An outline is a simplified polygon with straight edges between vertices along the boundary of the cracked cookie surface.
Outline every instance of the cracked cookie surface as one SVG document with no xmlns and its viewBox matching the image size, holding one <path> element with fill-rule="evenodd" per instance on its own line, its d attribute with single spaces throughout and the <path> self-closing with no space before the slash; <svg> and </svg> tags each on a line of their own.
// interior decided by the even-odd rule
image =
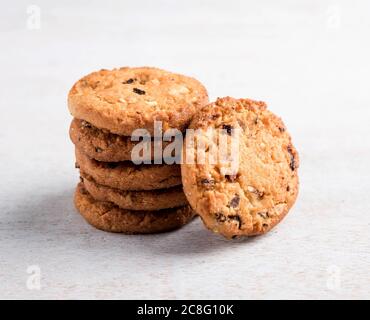
<svg viewBox="0 0 370 320">
<path fill-rule="evenodd" d="M 226 134 L 230 133 L 233 128 L 240 130 L 239 139 L 238 170 L 232 174 L 228 175 L 222 173 L 220 163 L 188 164 L 181 164 L 182 178 L 185 195 L 193 208 L 201 217 L 205 225 L 211 230 L 221 234 L 228 238 L 257 235 L 265 233 L 277 224 L 285 216 L 296 200 L 299 185 L 297 171 L 299 164 L 298 153 L 292 144 L 291 139 L 282 120 L 266 109 L 266 103 L 245 99 L 235 99 L 228 97 L 216 99 L 217 101 L 206 106 L 195 116 L 190 125 L 190 129 L 199 129 L 203 132 L 199 137 L 207 146 L 206 150 L 211 150 L 216 141 L 206 138 L 205 131 L 209 128 L 219 128 L 226 129 Z M 197 143 L 193 146 L 188 145 L 184 152 L 184 157 L 188 153 L 197 154 Z"/>
<path fill-rule="evenodd" d="M 101 201 L 106 201 L 111 202 L 119 206 L 120 208 L 132 210 L 158 210 L 183 206 L 188 205 L 188 202 L 183 191 L 182 186 L 178 186 L 170 188 L 144 191 L 135 191 L 121 190 L 100 185 L 87 176 L 82 176 L 83 181 L 85 188 L 94 199 Z"/>
<path fill-rule="evenodd" d="M 76 189 L 74 199 L 75 207 L 88 223 L 97 228 L 104 231 L 115 232 L 130 234 L 143 234 L 164 232 L 180 228 L 192 220 L 195 215 L 194 211 L 189 206 L 185 206 L 176 208 L 153 211 L 135 211 L 123 209 L 110 202 L 100 201 L 94 199 L 86 190 L 83 183 L 79 183 Z"/>
<path fill-rule="evenodd" d="M 180 165 L 176 164 L 171 165 L 163 164 L 148 164 L 136 165 L 129 161 L 117 162 L 100 162 L 90 158 L 78 149 L 76 148 L 75 152 L 76 158 L 76 165 L 80 170 L 82 176 L 89 176 L 100 185 L 102 185 L 123 190 L 149 190 L 169 188 L 174 186 L 181 185 L 181 172 Z"/>
<path fill-rule="evenodd" d="M 106 129 L 113 133 L 126 136 L 130 136 L 135 129 L 142 128 L 153 134 L 153 121 L 162 121 L 163 130 L 174 128 L 184 131 L 197 110 L 208 102 L 208 95 L 206 90 L 200 82 L 193 78 L 150 67 L 142 67 L 134 68 L 124 67 L 119 69 L 97 71 L 90 74 L 77 81 L 69 92 L 68 104 L 71 114 L 76 118 L 85 120 L 98 128 Z"/>
</svg>

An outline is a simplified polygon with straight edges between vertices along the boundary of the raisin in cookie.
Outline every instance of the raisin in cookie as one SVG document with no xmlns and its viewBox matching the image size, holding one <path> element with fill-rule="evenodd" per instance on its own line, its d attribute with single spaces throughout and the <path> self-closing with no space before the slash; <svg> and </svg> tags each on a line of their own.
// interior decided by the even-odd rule
<svg viewBox="0 0 370 320">
<path fill-rule="evenodd" d="M 163 129 L 174 128 L 183 131 L 188 125 L 191 119 L 197 110 L 208 102 L 207 92 L 203 85 L 195 79 L 155 68 L 145 67 L 134 68 L 124 67 L 119 69 L 103 70 L 89 74 L 74 84 L 69 93 L 68 100 L 69 110 L 74 117 L 85 120 L 99 128 L 106 129 L 115 134 L 130 136 L 134 130 L 139 128 L 146 129 L 153 135 L 153 121 L 162 121 Z"/>
<path fill-rule="evenodd" d="M 188 204 L 187 200 L 183 191 L 182 186 L 172 187 L 172 188 L 143 191 L 135 191 L 121 190 L 100 185 L 94 181 L 85 176 L 86 177 L 81 177 L 84 183 L 85 188 L 94 199 L 101 201 L 106 201 L 111 202 L 119 206 L 120 208 L 132 210 L 158 210 L 183 206 Z"/>
<path fill-rule="evenodd" d="M 296 200 L 299 185 L 297 171 L 299 164 L 298 154 L 294 147 L 283 123 L 279 118 L 266 109 L 265 103 L 246 99 L 235 99 L 228 97 L 221 98 L 205 107 L 194 117 L 189 128 L 200 129 L 201 133 L 195 145 L 187 144 L 184 150 L 184 160 L 187 154 L 196 154 L 198 143 L 202 142 L 206 147 L 206 155 L 213 147 L 220 148 L 216 140 L 209 139 L 206 134 L 207 128 L 222 129 L 223 134 L 232 136 L 232 129 L 239 129 L 239 152 L 235 152 L 232 156 L 238 158 L 239 164 L 237 170 L 230 174 L 223 174 L 221 163 L 207 161 L 202 164 L 182 164 L 181 169 L 184 190 L 189 202 L 193 208 L 201 217 L 206 226 L 211 230 L 219 233 L 228 238 L 239 236 L 259 235 L 267 232 L 285 216 Z"/>
<path fill-rule="evenodd" d="M 103 129 L 99 129 L 93 126 L 85 120 L 81 120 L 74 118 L 71 123 L 69 132 L 71 140 L 75 145 L 78 148 L 91 158 L 101 161 L 108 162 L 116 162 L 128 160 L 131 160 L 131 153 L 133 149 L 139 142 L 131 141 L 131 137 L 117 135 Z M 149 160 L 154 159 L 154 145 L 151 141 L 151 148 L 150 157 L 147 159 L 143 156 L 143 160 Z M 162 150 L 172 142 L 162 141 Z"/>
<path fill-rule="evenodd" d="M 76 148 L 75 152 L 76 158 L 76 166 L 81 170 L 81 175 L 90 176 L 93 180 L 102 185 L 123 190 L 146 190 L 161 189 L 181 185 L 181 172 L 180 165 L 176 164 L 172 165 L 162 164 L 150 164 L 136 165 L 129 161 L 117 162 L 100 162 L 90 158 L 78 149 Z"/>
<path fill-rule="evenodd" d="M 76 189 L 74 200 L 76 208 L 89 224 L 101 230 L 112 232 L 117 232 L 129 234 L 143 234 L 164 232 L 180 228 L 192 220 L 195 215 L 194 211 L 189 206 L 185 206 L 171 209 L 165 209 L 157 211 L 133 211 L 119 208 L 118 206 L 110 202 L 99 201 L 94 199 L 86 190 L 83 183 L 79 183 Z"/>
</svg>

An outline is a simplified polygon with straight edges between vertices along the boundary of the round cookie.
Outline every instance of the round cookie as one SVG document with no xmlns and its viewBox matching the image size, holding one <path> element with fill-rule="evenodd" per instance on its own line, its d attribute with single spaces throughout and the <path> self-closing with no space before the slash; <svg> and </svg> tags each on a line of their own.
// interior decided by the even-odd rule
<svg viewBox="0 0 370 320">
<path fill-rule="evenodd" d="M 178 186 L 170 188 L 145 191 L 127 191 L 112 188 L 97 184 L 97 183 L 85 177 L 82 177 L 85 188 L 94 199 L 101 201 L 106 201 L 111 202 L 117 205 L 121 208 L 131 210 L 158 210 L 183 206 L 188 205 L 188 202 L 182 189 L 182 186 Z"/>
<path fill-rule="evenodd" d="M 207 138 L 206 132 L 207 128 L 222 129 L 222 133 L 230 139 L 237 136 L 233 129 L 239 129 L 239 152 L 232 155 L 239 163 L 237 170 L 232 173 L 225 174 L 220 163 L 207 161 L 202 164 L 182 164 L 181 168 L 184 191 L 191 206 L 201 217 L 205 225 L 211 230 L 228 237 L 259 235 L 267 232 L 285 216 L 296 200 L 299 185 L 297 171 L 299 164 L 298 154 L 294 147 L 283 123 L 279 118 L 266 109 L 265 103 L 246 99 L 235 99 L 227 97 L 221 98 L 205 107 L 195 116 L 190 125 L 190 129 L 200 129 L 201 133 L 193 147 L 190 143 L 184 148 L 183 159 L 189 154 L 196 154 L 198 146 L 204 143 L 206 147 L 206 157 L 212 148 L 219 148 L 217 140 Z"/>
<path fill-rule="evenodd" d="M 113 133 L 126 136 L 130 136 L 134 130 L 139 128 L 147 129 L 152 136 L 154 132 L 153 125 L 154 121 L 162 121 L 163 129 L 174 128 L 184 131 L 197 110 L 208 102 L 207 92 L 203 85 L 195 79 L 155 68 L 145 67 L 132 68 L 124 67 L 119 69 L 97 71 L 90 74 L 77 81 L 69 92 L 68 101 L 69 110 L 74 117 L 85 120 L 97 127 L 106 129 Z"/>
<path fill-rule="evenodd" d="M 131 137 L 116 135 L 104 129 L 99 129 L 93 126 L 85 120 L 81 120 L 74 118 L 71 123 L 69 133 L 71 139 L 75 146 L 91 158 L 101 161 L 108 162 L 115 162 L 131 160 L 131 155 L 132 149 L 140 142 L 131 141 Z M 148 159 L 154 159 L 154 144 L 151 144 L 151 157 Z M 170 142 L 162 141 L 162 149 L 164 149 Z"/>
<path fill-rule="evenodd" d="M 136 165 L 129 161 L 111 163 L 107 162 L 100 162 L 90 158 L 76 148 L 75 152 L 77 165 L 84 176 L 89 176 L 99 184 L 113 188 L 124 190 L 148 190 L 169 188 L 174 186 L 181 185 L 181 172 L 180 165 L 176 164 L 172 165 L 162 164 L 148 164 Z"/>
<path fill-rule="evenodd" d="M 155 211 L 134 211 L 122 209 L 110 202 L 99 201 L 94 199 L 86 190 L 81 182 L 76 189 L 74 200 L 76 208 L 89 224 L 101 230 L 112 232 L 117 232 L 129 234 L 143 234 L 164 232 L 179 228 L 190 222 L 195 215 L 190 206 L 186 206 L 178 208 Z"/>
</svg>

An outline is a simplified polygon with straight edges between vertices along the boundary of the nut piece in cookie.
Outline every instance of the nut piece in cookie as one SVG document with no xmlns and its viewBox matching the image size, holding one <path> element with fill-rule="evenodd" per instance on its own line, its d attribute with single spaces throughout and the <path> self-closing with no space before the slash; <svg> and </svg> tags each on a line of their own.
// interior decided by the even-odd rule
<svg viewBox="0 0 370 320">
<path fill-rule="evenodd" d="M 184 162 L 181 166 L 182 180 L 185 194 L 192 207 L 201 217 L 207 228 L 228 238 L 234 238 L 238 236 L 250 236 L 264 234 L 281 221 L 293 205 L 297 197 L 299 184 L 298 177 L 299 157 L 282 120 L 268 110 L 265 103 L 248 99 L 236 99 L 226 96 L 204 107 L 197 113 L 190 124 L 190 128 L 202 132 L 198 138 L 203 144 L 194 143 L 184 146 Z M 205 159 L 213 159 L 210 155 L 211 150 L 218 150 L 228 147 L 226 143 L 219 143 L 220 139 L 210 139 L 208 133 L 210 129 L 223 129 L 226 133 L 227 143 L 233 137 L 233 128 L 238 128 L 238 149 L 232 153 L 232 157 L 238 159 L 238 165 L 233 172 L 223 172 L 220 159 L 202 163 L 186 164 L 186 156 L 190 153 L 199 155 L 200 147 L 205 147 Z"/>
</svg>

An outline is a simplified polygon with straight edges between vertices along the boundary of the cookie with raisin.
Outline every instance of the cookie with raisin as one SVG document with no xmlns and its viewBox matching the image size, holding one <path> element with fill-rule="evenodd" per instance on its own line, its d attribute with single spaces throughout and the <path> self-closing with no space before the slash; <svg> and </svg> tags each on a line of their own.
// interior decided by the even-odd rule
<svg viewBox="0 0 370 320">
<path fill-rule="evenodd" d="M 146 129 L 152 136 L 154 132 L 153 121 L 162 121 L 163 131 L 172 128 L 184 131 L 197 110 L 208 102 L 208 95 L 206 90 L 200 82 L 193 78 L 159 69 L 148 67 L 140 67 L 134 68 L 124 67 L 118 69 L 97 71 L 85 76 L 74 84 L 68 95 L 68 104 L 70 112 L 74 117 L 88 122 L 98 128 L 107 130 L 118 135 L 131 136 L 135 129 Z"/>
<path fill-rule="evenodd" d="M 90 177 L 81 173 L 85 188 L 94 199 L 101 201 L 111 202 L 123 209 L 134 210 L 158 210 L 183 206 L 188 205 L 188 203 L 181 185 L 170 188 L 142 191 L 120 190 L 115 188 L 111 188 L 97 183 Z"/>
<path fill-rule="evenodd" d="M 84 218 L 87 222 L 96 228 L 104 231 L 131 234 L 147 234 L 164 232 L 180 228 L 188 223 L 194 218 L 195 214 L 193 210 L 188 206 L 184 206 L 175 208 L 152 211 L 144 210 L 138 211 L 134 211 L 121 208 L 111 202 L 95 200 L 86 190 L 83 183 L 79 183 L 76 189 L 74 199 L 75 206 L 78 211 Z"/>
<path fill-rule="evenodd" d="M 80 170 L 82 176 L 89 176 L 100 185 L 123 190 L 150 190 L 168 188 L 175 186 L 181 185 L 181 169 L 179 164 L 168 165 L 166 164 L 150 164 L 136 165 L 130 161 L 114 162 L 103 162 L 90 158 L 80 150 L 76 148 L 75 152 L 76 158 L 76 165 Z"/>
<path fill-rule="evenodd" d="M 299 157 L 290 137 L 282 120 L 268 110 L 265 103 L 248 99 L 236 99 L 228 97 L 216 99 L 217 101 L 206 106 L 195 116 L 190 125 L 190 129 L 198 129 L 199 133 L 195 142 L 191 144 L 187 143 L 184 148 L 183 161 L 181 168 L 184 191 L 191 206 L 201 217 L 205 225 L 211 230 L 228 238 L 257 235 L 266 233 L 283 219 L 295 202 L 297 197 L 299 184 L 298 177 Z M 219 144 L 220 138 L 210 138 L 208 134 L 209 129 L 220 129 L 220 135 L 225 135 L 228 140 L 236 139 L 238 148 L 230 156 L 230 163 L 234 160 L 238 165 L 232 170 L 218 161 L 208 161 L 211 150 L 218 150 L 226 148 L 225 144 Z M 206 162 L 185 163 L 188 155 L 195 154 L 195 160 L 199 160 L 197 156 L 200 145 L 204 149 Z"/>
<path fill-rule="evenodd" d="M 132 141 L 131 137 L 118 135 L 109 132 L 109 131 L 102 129 L 98 129 L 86 121 L 74 118 L 71 123 L 69 133 L 72 141 L 78 149 L 82 150 L 89 157 L 99 161 L 108 162 L 117 162 L 130 160 L 134 159 L 132 153 L 134 149 L 141 141 Z M 148 152 L 148 157 L 144 157 L 141 152 L 139 155 L 143 161 L 155 159 L 155 146 L 153 140 L 147 142 L 150 144 L 150 152 Z M 173 141 L 161 141 L 160 150 L 162 156 L 163 150 Z"/>
</svg>

